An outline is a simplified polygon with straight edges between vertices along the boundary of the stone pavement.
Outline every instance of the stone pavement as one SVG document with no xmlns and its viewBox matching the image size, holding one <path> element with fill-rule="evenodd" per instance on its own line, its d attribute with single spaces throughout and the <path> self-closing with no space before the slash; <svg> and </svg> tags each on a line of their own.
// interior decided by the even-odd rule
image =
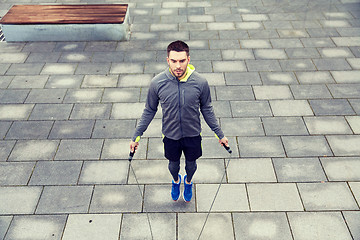
<svg viewBox="0 0 360 240">
<path fill-rule="evenodd" d="M 201 238 L 205 239 L 342 240 L 360 240 L 360 0 L 219 0 L 187 1 L 165 0 L 130 0 L 131 28 L 130 40 L 126 42 L 46 42 L 0 43 L 0 239 L 61 239 L 65 240 L 114 239 L 151 239 L 146 213 L 148 211 L 154 239 L 197 239 L 224 171 L 226 175 Z M 194 178 L 194 198 L 190 203 L 174 202 L 170 199 L 170 178 L 161 141 L 161 112 L 156 116 L 146 133 L 132 163 L 139 185 L 136 181 L 127 161 L 129 140 L 143 109 L 149 82 L 154 75 L 166 68 L 166 47 L 172 40 L 184 39 L 191 47 L 191 61 L 199 72 L 206 76 L 211 86 L 214 109 L 233 150 L 231 156 L 219 145 L 208 127 L 204 124 L 203 139 L 204 156 L 198 162 L 198 171 Z M 0 15 L 4 15 L 13 4 L 62 3 L 101 3 L 101 1 L 73 0 L 56 1 L 2 0 L 0 4 Z M 106 3 L 122 2 L 106 0 Z"/>
</svg>

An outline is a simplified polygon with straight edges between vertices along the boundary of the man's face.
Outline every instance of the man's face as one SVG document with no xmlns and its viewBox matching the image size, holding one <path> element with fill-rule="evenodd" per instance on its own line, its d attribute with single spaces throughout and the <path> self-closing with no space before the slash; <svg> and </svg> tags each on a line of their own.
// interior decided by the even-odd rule
<svg viewBox="0 0 360 240">
<path fill-rule="evenodd" d="M 179 52 L 174 51 L 170 51 L 168 58 L 167 56 L 167 61 L 171 71 L 175 77 L 176 76 L 177 78 L 181 78 L 185 73 L 188 65 L 190 61 L 190 56 L 187 56 L 186 52 L 185 51 Z"/>
</svg>

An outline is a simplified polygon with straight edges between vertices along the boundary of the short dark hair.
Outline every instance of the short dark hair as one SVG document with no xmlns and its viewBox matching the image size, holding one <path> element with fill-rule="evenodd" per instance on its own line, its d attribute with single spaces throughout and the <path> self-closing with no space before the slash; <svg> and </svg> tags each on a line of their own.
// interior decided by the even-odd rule
<svg viewBox="0 0 360 240">
<path fill-rule="evenodd" d="M 170 51 L 174 51 L 179 52 L 185 51 L 188 57 L 189 53 L 189 47 L 185 42 L 178 40 L 176 41 L 175 41 L 169 44 L 167 48 L 167 53 L 169 57 L 169 55 Z"/>
</svg>

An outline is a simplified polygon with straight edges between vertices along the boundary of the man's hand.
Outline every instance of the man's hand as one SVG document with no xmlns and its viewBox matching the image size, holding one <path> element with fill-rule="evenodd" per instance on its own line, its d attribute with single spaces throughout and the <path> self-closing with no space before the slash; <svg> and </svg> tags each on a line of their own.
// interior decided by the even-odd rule
<svg viewBox="0 0 360 240">
<path fill-rule="evenodd" d="M 130 151 L 133 152 L 136 150 L 137 150 L 138 146 L 139 146 L 139 142 L 130 141 Z"/>
<path fill-rule="evenodd" d="M 219 139 L 219 143 L 223 146 L 223 145 L 228 146 L 229 146 L 228 143 L 228 139 L 225 137 L 221 138 L 223 139 Z"/>
</svg>

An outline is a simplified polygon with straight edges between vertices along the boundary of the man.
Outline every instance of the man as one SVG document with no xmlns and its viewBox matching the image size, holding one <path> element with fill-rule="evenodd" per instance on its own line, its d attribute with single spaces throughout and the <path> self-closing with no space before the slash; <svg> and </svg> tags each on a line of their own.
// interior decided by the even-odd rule
<svg viewBox="0 0 360 240">
<path fill-rule="evenodd" d="M 210 89 L 206 80 L 196 72 L 194 66 L 190 65 L 189 48 L 187 44 L 181 41 L 176 41 L 169 44 L 167 51 L 167 62 L 170 67 L 153 78 L 150 84 L 145 108 L 130 144 L 130 149 L 133 153 L 138 147 L 140 138 L 152 120 L 157 111 L 158 103 L 160 102 L 163 114 L 162 121 L 162 128 L 165 156 L 169 161 L 168 169 L 173 177 L 171 195 L 173 200 L 176 201 L 180 198 L 180 191 L 181 175 L 179 174 L 180 166 L 180 159 L 182 152 L 184 152 L 186 164 L 185 169 L 187 175 L 184 176 L 184 188 L 183 197 L 186 202 L 191 201 L 192 195 L 192 178 L 197 168 L 196 160 L 202 156 L 201 137 L 200 110 L 206 122 L 218 138 L 220 144 L 228 146 L 228 140 L 224 135 L 216 119 L 211 103 Z"/>
</svg>

